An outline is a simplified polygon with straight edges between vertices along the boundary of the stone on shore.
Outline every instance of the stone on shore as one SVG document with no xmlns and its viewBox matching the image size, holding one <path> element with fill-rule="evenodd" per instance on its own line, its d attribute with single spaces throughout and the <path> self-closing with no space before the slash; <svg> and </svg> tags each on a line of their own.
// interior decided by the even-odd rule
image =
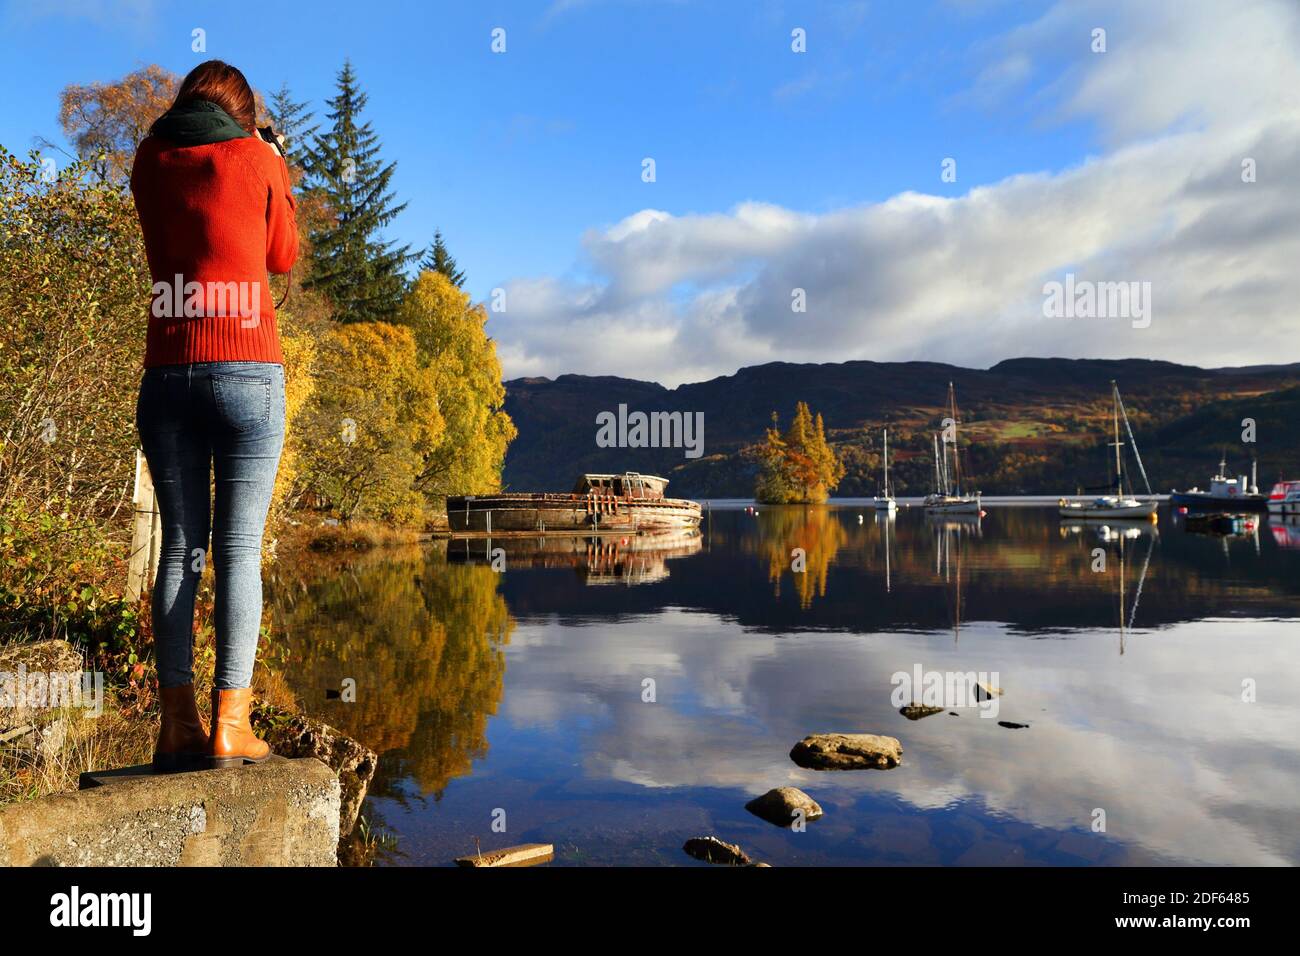
<svg viewBox="0 0 1300 956">
<path fill-rule="evenodd" d="M 338 841 L 339 783 L 333 772 L 317 760 L 272 759 L 263 764 L 226 769 L 154 775 L 148 765 L 83 775 L 83 789 L 0 807 L 0 866 L 335 866 Z"/>
<path fill-rule="evenodd" d="M 821 770 L 886 769 L 897 767 L 901 761 L 902 747 L 896 738 L 882 735 L 829 733 L 809 735 L 795 745 L 790 754 L 791 759 L 802 768 Z"/>
<path fill-rule="evenodd" d="M 697 859 L 710 863 L 734 866 L 749 866 L 752 862 L 750 858 L 738 845 L 728 844 L 713 836 L 690 838 L 682 848 L 687 854 Z"/>
<path fill-rule="evenodd" d="M 340 841 L 346 841 L 355 829 L 364 799 L 377 768 L 377 755 L 355 740 L 317 719 L 298 714 L 275 724 L 265 733 L 265 739 L 276 754 L 290 758 L 316 758 L 333 770 L 339 779 L 341 794 L 340 825 Z"/>
<path fill-rule="evenodd" d="M 774 825 L 791 828 L 801 811 L 805 821 L 815 820 L 823 816 L 823 810 L 818 803 L 800 789 L 793 787 L 782 787 L 771 790 L 744 805 L 748 811 Z"/>
<path fill-rule="evenodd" d="M 76 647 L 64 640 L 51 639 L 12 644 L 0 648 L 0 742 L 29 749 L 43 744 L 42 749 L 50 749 L 49 732 L 40 732 L 47 724 L 60 723 L 60 707 L 48 706 L 53 700 L 35 701 L 30 698 L 33 675 L 72 674 L 79 689 L 84 667 L 82 656 Z M 36 679 L 46 695 L 51 698 L 47 675 Z M 62 743 L 62 730 L 56 730 L 60 737 L 52 749 L 56 750 Z M 24 687 L 17 686 L 21 674 L 24 679 Z"/>
</svg>

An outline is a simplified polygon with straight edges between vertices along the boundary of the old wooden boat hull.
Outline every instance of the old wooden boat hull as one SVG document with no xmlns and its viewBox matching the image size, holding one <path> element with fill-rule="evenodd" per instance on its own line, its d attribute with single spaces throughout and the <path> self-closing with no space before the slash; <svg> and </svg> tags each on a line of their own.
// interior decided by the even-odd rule
<svg viewBox="0 0 1300 956">
<path fill-rule="evenodd" d="M 519 532 L 555 534 L 562 533 L 655 533 L 699 527 L 702 507 L 697 502 L 672 498 L 630 499 L 613 496 L 536 493 L 448 497 L 447 516 L 451 533 L 485 533 Z"/>
</svg>

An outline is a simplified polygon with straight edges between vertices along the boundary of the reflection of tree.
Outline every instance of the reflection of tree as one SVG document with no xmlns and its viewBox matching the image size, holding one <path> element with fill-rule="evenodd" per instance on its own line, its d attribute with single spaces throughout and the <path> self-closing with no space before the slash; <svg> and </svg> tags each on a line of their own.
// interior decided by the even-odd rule
<svg viewBox="0 0 1300 956">
<path fill-rule="evenodd" d="M 440 554 L 423 557 L 369 559 L 281 574 L 275 585 L 275 631 L 286 643 L 289 656 L 285 676 L 310 709 L 383 755 L 375 790 L 382 793 L 397 777 L 412 777 L 424 793 L 440 796 L 450 779 L 470 773 L 472 762 L 487 755 L 486 724 L 501 699 L 505 665 L 503 647 L 515 625 L 504 600 L 497 592 L 498 574 L 486 566 L 448 566 Z M 326 690 L 339 690 L 348 677 L 356 681 L 356 702 L 326 701 Z"/>
<path fill-rule="evenodd" d="M 773 583 L 775 596 L 780 597 L 782 576 L 786 573 L 792 574 L 802 609 L 810 608 L 814 597 L 825 597 L 828 569 L 836 554 L 845 543 L 847 535 L 842 523 L 828 509 L 813 507 L 784 508 L 770 507 L 762 510 L 758 516 L 758 537 L 746 539 L 746 545 L 767 557 L 769 565 L 769 580 Z M 793 572 L 795 557 L 791 554 L 796 548 L 803 549 L 805 571 Z"/>
</svg>

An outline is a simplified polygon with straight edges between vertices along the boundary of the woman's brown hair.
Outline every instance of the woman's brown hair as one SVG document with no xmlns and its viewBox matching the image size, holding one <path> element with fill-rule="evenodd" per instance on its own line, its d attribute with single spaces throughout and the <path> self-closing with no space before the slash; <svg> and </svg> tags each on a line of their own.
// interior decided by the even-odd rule
<svg viewBox="0 0 1300 956">
<path fill-rule="evenodd" d="M 235 120 L 238 125 L 251 133 L 255 133 L 256 100 L 253 91 L 240 70 L 222 61 L 213 59 L 203 62 L 188 73 L 181 83 L 172 106 L 174 108 L 192 100 L 206 100 L 220 107 Z"/>
</svg>

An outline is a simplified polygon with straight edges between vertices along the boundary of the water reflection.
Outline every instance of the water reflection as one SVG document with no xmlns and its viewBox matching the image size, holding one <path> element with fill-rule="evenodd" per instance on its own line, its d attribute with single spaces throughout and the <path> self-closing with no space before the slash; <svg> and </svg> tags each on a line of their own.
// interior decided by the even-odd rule
<svg viewBox="0 0 1300 956">
<path fill-rule="evenodd" d="M 691 529 L 644 535 L 548 536 L 525 538 L 462 538 L 445 543 L 448 560 L 453 563 L 485 565 L 499 572 L 512 569 L 571 568 L 588 585 L 624 584 L 637 585 L 662 581 L 670 575 L 669 560 L 698 553 L 704 545 L 699 530 Z"/>
<path fill-rule="evenodd" d="M 499 575 L 484 567 L 460 567 L 450 573 L 440 549 L 413 549 L 404 555 L 369 555 L 352 559 L 327 558 L 308 572 L 279 568 L 273 582 L 277 629 L 288 646 L 291 682 L 310 708 L 384 756 L 376 792 L 387 793 L 392 779 L 413 780 L 421 793 L 440 797 L 452 779 L 467 773 L 488 754 L 487 722 L 502 701 L 506 646 L 516 625 L 497 587 Z M 333 698 L 347 680 L 355 681 L 354 703 Z"/>
<path fill-rule="evenodd" d="M 816 596 L 825 596 L 829 567 L 848 537 L 839 515 L 820 507 L 774 508 L 764 508 L 755 516 L 758 534 L 744 539 L 748 551 L 762 556 L 767 562 L 769 580 L 772 584 L 774 597 L 780 598 L 782 581 L 788 576 L 793 582 L 801 609 L 808 609 Z"/>
<path fill-rule="evenodd" d="M 557 863 L 690 863 L 678 851 L 684 838 L 710 831 L 773 863 L 1298 863 L 1300 826 L 1300 708 L 1288 691 L 1300 678 L 1295 620 L 1300 616 L 1300 552 L 1287 550 L 1270 526 L 1257 540 L 1188 534 L 1166 514 L 1159 525 L 1062 525 L 1052 509 L 997 509 L 980 521 L 928 520 L 915 509 L 881 520 L 852 504 L 841 507 L 715 511 L 703 538 L 663 562 L 672 574 L 635 574 L 636 550 L 591 551 L 585 543 L 509 550 L 504 574 L 474 555 L 438 550 L 331 565 L 275 582 L 275 612 L 293 647 L 297 687 L 322 714 L 381 751 L 381 781 L 369 806 L 399 832 L 406 861 L 443 863 L 474 845 L 556 842 Z M 932 670 L 997 671 L 1004 691 L 999 718 L 1028 727 L 1011 731 L 968 710 L 908 722 L 890 702 L 890 675 L 919 665 Z M 811 731 L 888 732 L 904 741 L 904 764 L 886 773 L 821 773 L 798 769 L 787 758 L 792 743 Z M 828 812 L 801 835 L 770 827 L 742 810 L 748 798 L 782 784 L 801 786 Z M 356 705 L 322 699 L 347 675 L 359 680 Z M 639 580 L 638 587 L 591 587 L 611 567 L 614 580 Z M 497 807 L 510 813 L 508 835 L 490 831 Z M 1107 832 L 1091 830 L 1097 808 L 1106 810 Z M 1242 699 L 1247 680 L 1258 688 L 1255 703 Z M 805 556 L 804 571 L 791 567 L 795 549 Z"/>
</svg>

